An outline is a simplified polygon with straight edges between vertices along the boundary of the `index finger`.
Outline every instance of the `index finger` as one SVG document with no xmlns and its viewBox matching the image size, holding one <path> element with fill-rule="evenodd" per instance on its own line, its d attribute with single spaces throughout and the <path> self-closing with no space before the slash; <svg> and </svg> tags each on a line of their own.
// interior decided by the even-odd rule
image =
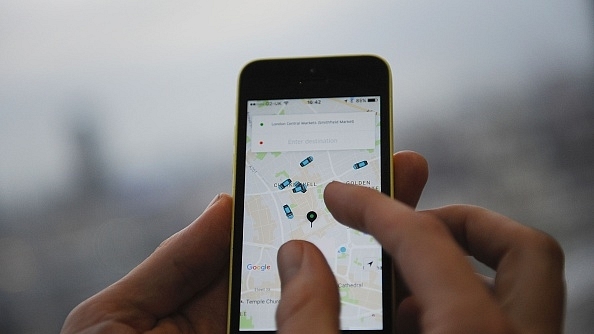
<svg viewBox="0 0 594 334">
<path fill-rule="evenodd" d="M 505 310 L 518 325 L 528 331 L 543 333 L 559 333 L 562 329 L 565 292 L 564 273 L 564 258 L 562 249 L 553 238 L 544 233 L 518 223 L 509 218 L 479 207 L 460 205 L 455 205 L 427 211 L 444 221 L 460 244 L 466 248 L 469 254 L 496 270 L 494 293 L 502 303 Z"/>
<path fill-rule="evenodd" d="M 495 307 L 494 300 L 482 283 L 475 275 L 472 267 L 465 257 L 464 251 L 459 247 L 447 228 L 439 219 L 432 215 L 416 212 L 409 207 L 374 190 L 360 187 L 333 182 L 326 187 L 324 196 L 328 209 L 339 222 L 370 234 L 376 238 L 393 258 L 395 263 L 413 295 L 417 298 L 423 317 L 423 321 L 435 325 L 442 323 L 451 323 L 454 318 L 464 321 L 477 318 L 496 317 L 504 323 L 501 312 Z"/>
</svg>

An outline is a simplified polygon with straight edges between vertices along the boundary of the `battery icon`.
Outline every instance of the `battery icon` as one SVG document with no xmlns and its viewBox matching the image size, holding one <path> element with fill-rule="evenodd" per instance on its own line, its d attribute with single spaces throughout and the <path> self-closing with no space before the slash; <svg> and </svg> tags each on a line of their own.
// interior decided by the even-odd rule
<svg viewBox="0 0 594 334">
<path fill-rule="evenodd" d="M 367 102 L 376 102 L 376 98 L 369 98 L 368 97 Z"/>
</svg>

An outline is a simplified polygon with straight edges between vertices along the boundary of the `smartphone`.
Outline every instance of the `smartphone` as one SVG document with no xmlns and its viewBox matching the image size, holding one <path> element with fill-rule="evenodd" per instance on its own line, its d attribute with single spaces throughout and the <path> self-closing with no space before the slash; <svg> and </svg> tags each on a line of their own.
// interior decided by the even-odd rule
<svg viewBox="0 0 594 334">
<path fill-rule="evenodd" d="M 340 323 L 343 333 L 390 333 L 392 328 L 392 262 L 373 237 L 337 223 L 324 204 L 323 193 L 325 185 L 334 180 L 373 188 L 392 195 L 392 147 L 391 76 L 388 64 L 379 57 L 365 55 L 315 58 L 257 60 L 246 65 L 240 74 L 239 83 L 234 176 L 234 204 L 231 252 L 228 333 L 269 333 L 276 330 L 275 314 L 280 298 L 280 281 L 276 264 L 277 251 L 287 240 L 298 239 L 310 241 L 322 251 L 336 277 L 341 299 Z"/>
</svg>

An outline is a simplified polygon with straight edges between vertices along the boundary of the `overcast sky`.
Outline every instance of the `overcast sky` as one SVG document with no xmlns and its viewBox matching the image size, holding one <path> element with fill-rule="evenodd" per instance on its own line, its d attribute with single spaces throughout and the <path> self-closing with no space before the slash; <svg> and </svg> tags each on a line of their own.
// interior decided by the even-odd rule
<svg viewBox="0 0 594 334">
<path fill-rule="evenodd" d="M 112 172 L 120 176 L 150 177 L 156 171 L 191 166 L 204 156 L 223 161 L 231 159 L 237 74 L 243 65 L 254 58 L 353 53 L 376 53 L 387 59 L 393 71 L 396 122 L 409 122 L 416 118 L 443 117 L 422 112 L 472 95 L 530 89 L 538 78 L 557 71 L 581 72 L 591 69 L 594 62 L 593 16 L 591 3 L 585 0 L 465 1 L 328 1 L 324 0 L 280 1 L 253 0 L 183 1 L 103 1 L 96 0 L 14 1 L 0 0 L 0 204 L 16 203 L 37 194 L 66 191 L 74 167 L 73 127 L 87 122 L 97 128 L 100 144 Z"/>
</svg>

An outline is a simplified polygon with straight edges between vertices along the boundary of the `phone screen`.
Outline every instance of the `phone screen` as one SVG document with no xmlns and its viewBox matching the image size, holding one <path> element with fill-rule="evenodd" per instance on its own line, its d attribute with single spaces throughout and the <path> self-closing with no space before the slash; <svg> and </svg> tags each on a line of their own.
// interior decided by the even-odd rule
<svg viewBox="0 0 594 334">
<path fill-rule="evenodd" d="M 242 233 L 234 237 L 241 237 L 241 264 L 239 302 L 239 331 L 272 331 L 276 329 L 275 314 L 280 298 L 280 281 L 276 264 L 277 251 L 287 240 L 298 239 L 310 241 L 322 251 L 337 279 L 341 302 L 340 324 L 342 330 L 382 330 L 384 316 L 382 291 L 386 277 L 382 273 L 383 252 L 381 247 L 373 237 L 342 225 L 334 219 L 324 204 L 323 192 L 326 185 L 334 180 L 381 190 L 382 180 L 381 141 L 381 112 L 381 96 L 337 97 L 331 98 L 284 99 L 266 100 L 248 100 L 245 144 L 245 165 L 243 195 L 243 216 Z"/>
</svg>

